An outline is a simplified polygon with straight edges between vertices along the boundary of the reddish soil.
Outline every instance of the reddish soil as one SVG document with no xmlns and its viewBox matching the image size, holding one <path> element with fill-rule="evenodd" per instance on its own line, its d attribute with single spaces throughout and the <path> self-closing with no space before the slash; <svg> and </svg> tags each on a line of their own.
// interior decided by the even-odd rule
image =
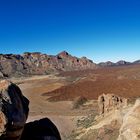
<svg viewBox="0 0 140 140">
<path fill-rule="evenodd" d="M 74 77 L 81 78 L 81 79 L 76 82 L 73 83 L 62 87 L 53 91 L 46 93 L 43 94 L 43 96 L 52 96 L 48 99 L 51 101 L 54 101 L 73 100 L 75 97 L 80 96 L 86 97 L 88 99 L 97 99 L 100 94 L 105 93 L 112 93 L 121 96 L 129 98 L 131 97 L 132 98 L 139 97 L 140 95 L 140 65 L 133 65 L 131 66 L 127 66 L 102 68 L 94 70 L 72 72 L 68 72 L 62 73 L 59 75 L 66 77 L 68 76 L 72 78 Z"/>
</svg>

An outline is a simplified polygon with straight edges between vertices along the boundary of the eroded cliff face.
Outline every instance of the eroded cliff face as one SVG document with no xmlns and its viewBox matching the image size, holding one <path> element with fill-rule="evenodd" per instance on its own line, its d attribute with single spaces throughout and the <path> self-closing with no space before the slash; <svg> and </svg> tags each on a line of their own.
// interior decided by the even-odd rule
<svg viewBox="0 0 140 140">
<path fill-rule="evenodd" d="M 103 113 L 103 115 L 109 112 L 114 110 L 118 110 L 123 108 L 127 106 L 127 101 L 128 103 L 127 99 L 126 99 L 122 97 L 116 96 L 118 95 L 110 94 L 103 94 L 98 97 L 98 101 L 99 111 L 102 116 Z"/>
<path fill-rule="evenodd" d="M 136 99 L 135 105 L 125 114 L 123 118 L 123 122 L 122 124 L 119 133 L 120 131 L 119 135 L 118 140 L 140 140 L 140 99 L 138 99 L 137 101 Z"/>
<path fill-rule="evenodd" d="M 75 57 L 64 51 L 55 56 L 44 54 L 38 52 L 32 53 L 27 52 L 22 55 L 4 54 L 6 55 L 1 54 L 0 57 L 0 71 L 1 71 L 6 75 L 11 76 L 26 75 L 43 74 L 47 74 L 55 72 L 63 71 L 80 70 L 88 69 L 92 69 L 96 68 L 96 65 L 90 60 L 85 57 L 79 58 Z"/>
<path fill-rule="evenodd" d="M 76 134 L 77 135 L 75 139 L 79 140 L 98 140 L 96 139 L 105 140 L 139 140 L 140 138 L 140 99 L 137 99 L 135 103 L 130 103 L 127 101 L 129 100 L 122 97 L 117 96 L 113 94 L 103 94 L 98 97 L 99 114 L 92 120 L 94 120 L 88 128 L 79 128 L 79 129 Z"/>
<path fill-rule="evenodd" d="M 119 97 L 113 94 L 104 94 L 100 96 L 99 95 L 98 102 L 100 110 L 100 114 L 102 115 L 102 119 L 103 118 L 109 117 L 112 122 L 113 121 L 116 121 L 120 123 L 120 127 L 118 127 L 119 132 L 119 136 L 118 136 L 117 140 L 139 140 L 140 138 L 140 99 L 137 99 L 134 105 L 130 105 L 128 104 L 128 100 L 122 97 Z M 111 116 L 113 117 L 110 118 L 110 116 Z"/>
<path fill-rule="evenodd" d="M 99 95 L 98 102 L 100 113 L 101 114 L 103 118 L 108 116 L 110 118 L 109 113 L 118 112 L 117 115 L 113 116 L 109 119 L 113 121 L 113 119 L 120 123 L 119 131 L 119 135 L 117 139 L 118 140 L 139 140 L 140 138 L 140 99 L 137 99 L 134 105 L 129 107 L 128 104 L 128 100 L 122 97 L 119 97 L 113 94 L 104 94 L 100 96 Z"/>
</svg>

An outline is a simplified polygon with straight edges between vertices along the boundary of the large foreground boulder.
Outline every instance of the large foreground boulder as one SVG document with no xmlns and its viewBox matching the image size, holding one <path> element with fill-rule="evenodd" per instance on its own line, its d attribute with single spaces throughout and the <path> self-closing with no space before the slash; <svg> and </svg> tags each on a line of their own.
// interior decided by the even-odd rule
<svg viewBox="0 0 140 140">
<path fill-rule="evenodd" d="M 56 126 L 47 118 L 43 118 L 43 119 L 28 123 L 25 125 L 25 129 L 24 129 L 21 140 L 61 140 L 59 132 Z"/>
<path fill-rule="evenodd" d="M 22 95 L 21 91 L 18 86 L 6 80 L 2 80 L 1 82 L 0 80 L 0 140 L 20 140 L 21 135 L 23 131 L 24 127 L 28 114 L 29 109 L 28 108 L 29 101 Z"/>
<path fill-rule="evenodd" d="M 61 140 L 59 132 L 54 124 L 47 118 L 42 119 L 34 122 L 32 122 L 25 124 L 26 121 L 28 116 L 29 108 L 28 110 L 29 101 L 22 95 L 21 91 L 18 86 L 14 84 L 9 81 L 5 80 L 1 80 L 0 83 L 0 140 Z"/>
</svg>

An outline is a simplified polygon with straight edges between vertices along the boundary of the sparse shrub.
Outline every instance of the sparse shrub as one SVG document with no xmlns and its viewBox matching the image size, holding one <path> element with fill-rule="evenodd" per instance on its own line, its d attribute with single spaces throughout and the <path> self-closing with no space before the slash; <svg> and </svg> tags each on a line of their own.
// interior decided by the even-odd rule
<svg viewBox="0 0 140 140">
<path fill-rule="evenodd" d="M 77 109 L 85 103 L 87 102 L 87 98 L 83 97 L 84 96 L 80 96 L 76 98 L 75 98 L 73 102 L 73 106 L 72 109 Z"/>
<path fill-rule="evenodd" d="M 93 114 L 90 114 L 86 117 L 84 117 L 80 119 L 77 120 L 77 127 L 80 127 L 87 128 L 91 126 L 96 123 L 95 118 L 95 116 L 98 114 L 94 113 L 91 113 Z"/>
</svg>

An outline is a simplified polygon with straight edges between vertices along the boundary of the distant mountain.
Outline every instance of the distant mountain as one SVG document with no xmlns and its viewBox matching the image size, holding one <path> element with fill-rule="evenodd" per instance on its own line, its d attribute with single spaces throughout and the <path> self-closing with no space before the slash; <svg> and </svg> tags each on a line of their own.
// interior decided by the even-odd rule
<svg viewBox="0 0 140 140">
<path fill-rule="evenodd" d="M 56 55 L 53 55 L 43 54 L 39 52 L 25 52 L 25 53 L 21 55 L 15 54 L 0 54 L 0 78 L 2 78 L 4 76 L 16 76 L 40 75 L 53 73 L 63 71 L 72 71 L 79 70 L 94 69 L 100 67 L 105 67 L 120 66 L 127 65 L 140 64 L 140 60 L 135 61 L 131 63 L 123 60 L 121 60 L 115 63 L 111 62 L 112 61 L 103 62 L 96 64 L 91 60 L 85 57 L 80 58 L 70 55 L 68 52 L 64 51 Z"/>
<path fill-rule="evenodd" d="M 108 62 L 102 62 L 98 64 L 99 66 L 103 67 L 110 66 L 114 66 L 116 64 L 110 61 L 106 61 Z"/>
<path fill-rule="evenodd" d="M 54 56 L 55 55 L 51 55 L 43 54 L 39 52 L 32 52 L 34 53 L 26 52 L 22 55 L 10 54 L 0 54 L 0 75 L 14 76 L 29 75 L 39 75 L 53 73 L 53 72 L 66 71 L 79 70 L 92 69 L 96 68 L 96 64 L 92 62 L 93 61 L 86 58 L 87 57 L 78 58 L 69 54 L 68 52 L 64 51 L 60 53 Z"/>
<path fill-rule="evenodd" d="M 127 65 L 132 64 L 132 63 L 122 60 L 119 61 L 115 64 L 118 65 Z"/>
<path fill-rule="evenodd" d="M 137 60 L 132 63 L 134 64 L 140 64 L 140 60 Z"/>
<path fill-rule="evenodd" d="M 115 63 L 114 63 L 110 61 L 104 62 L 99 63 L 98 65 L 102 67 L 115 66 L 128 65 L 133 64 L 133 63 L 122 60 L 119 61 Z"/>
</svg>

